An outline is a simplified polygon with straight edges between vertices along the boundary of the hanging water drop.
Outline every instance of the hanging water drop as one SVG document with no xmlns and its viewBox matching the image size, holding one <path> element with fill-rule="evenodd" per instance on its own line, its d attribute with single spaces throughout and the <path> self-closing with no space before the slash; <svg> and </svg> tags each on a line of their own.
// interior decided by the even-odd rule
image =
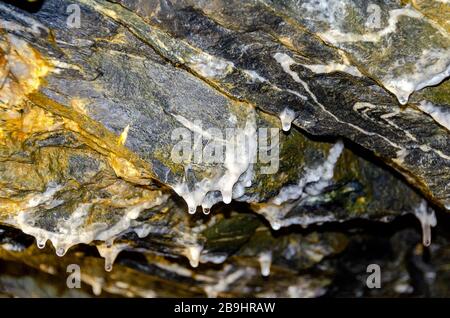
<svg viewBox="0 0 450 318">
<path fill-rule="evenodd" d="M 113 243 L 114 243 L 114 239 L 109 239 L 105 241 L 105 246 L 108 248 L 112 247 Z"/>
<path fill-rule="evenodd" d="M 202 247 L 197 245 L 198 246 L 191 246 L 187 248 L 186 256 L 188 259 L 190 263 L 191 267 L 195 268 L 198 267 L 200 258 L 201 250 L 202 252 Z"/>
<path fill-rule="evenodd" d="M 109 240 L 104 243 L 105 244 L 100 244 L 96 246 L 99 253 L 105 260 L 105 266 L 104 264 L 105 271 L 111 272 L 113 268 L 113 265 L 119 253 L 124 250 L 128 247 L 128 245 L 124 243 L 119 243 L 113 244 L 108 246 L 107 244 Z"/>
<path fill-rule="evenodd" d="M 188 209 L 189 214 L 195 214 L 196 210 L 196 207 L 190 206 Z"/>
<path fill-rule="evenodd" d="M 437 222 L 434 210 L 428 207 L 427 203 L 424 199 L 419 206 L 415 209 L 414 213 L 419 220 L 421 224 L 422 232 L 422 242 L 424 246 L 429 246 L 431 243 L 431 227 L 436 226 Z"/>
<path fill-rule="evenodd" d="M 65 255 L 66 251 L 63 247 L 59 247 L 58 249 L 57 247 L 56 254 L 57 256 L 61 257 Z"/>
<path fill-rule="evenodd" d="M 292 110 L 286 107 L 280 114 L 279 116 L 282 126 L 283 131 L 287 132 L 288 131 L 290 130 L 292 121 L 295 119 L 295 112 Z"/>
<path fill-rule="evenodd" d="M 276 222 L 272 222 L 271 225 L 272 229 L 276 231 L 280 229 L 281 228 L 281 224 L 280 223 L 275 221 Z"/>
<path fill-rule="evenodd" d="M 227 204 L 231 203 L 232 197 L 232 192 L 227 190 L 223 190 L 225 191 L 222 191 L 223 202 L 226 204 Z"/>
<path fill-rule="evenodd" d="M 272 259 L 272 254 L 269 250 L 268 252 L 264 252 L 260 254 L 258 260 L 260 264 L 261 271 L 261 275 L 265 277 L 269 276 L 270 275 L 270 271 Z"/>
<path fill-rule="evenodd" d="M 93 294 L 97 296 L 100 296 L 102 292 L 103 279 L 95 279 L 91 282 Z"/>
<path fill-rule="evenodd" d="M 210 208 L 208 207 L 203 207 L 203 213 L 206 215 L 210 214 Z"/>
<path fill-rule="evenodd" d="M 46 241 L 48 240 L 41 238 L 39 238 L 36 240 L 37 246 L 40 250 L 41 249 L 45 248 L 46 244 Z"/>
<path fill-rule="evenodd" d="M 407 104 L 409 97 L 408 95 L 397 95 L 397 98 L 400 104 L 403 105 Z"/>
</svg>

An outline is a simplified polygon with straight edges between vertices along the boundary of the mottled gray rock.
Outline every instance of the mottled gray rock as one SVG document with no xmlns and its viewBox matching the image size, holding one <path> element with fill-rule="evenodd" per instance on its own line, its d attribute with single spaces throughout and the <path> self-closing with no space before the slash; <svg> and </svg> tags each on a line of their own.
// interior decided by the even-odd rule
<svg viewBox="0 0 450 318">
<path fill-rule="evenodd" d="M 359 261 L 353 248 L 363 240 L 365 227 L 355 235 L 346 229 L 356 222 L 401 222 L 413 213 L 421 220 L 424 245 L 430 245 L 430 228 L 436 225 L 435 210 L 448 209 L 450 168 L 448 81 L 434 87 L 448 76 L 448 25 L 434 5 L 414 1 L 406 6 L 396 1 L 378 1 L 371 5 L 361 1 L 248 1 L 129 1 L 79 0 L 80 28 L 67 25 L 69 0 L 47 0 L 35 14 L 0 3 L 0 161 L 0 224 L 0 257 L 5 263 L 5 274 L 0 275 L 1 294 L 27 296 L 23 286 L 47 290 L 47 296 L 57 296 L 56 281 L 39 288 L 45 276 L 64 277 L 67 265 L 75 262 L 83 268 L 83 283 L 93 286 L 93 293 L 148 297 L 210 296 L 313 297 L 326 294 L 365 293 L 363 284 L 344 286 L 338 282 L 350 263 L 356 266 L 355 281 L 363 280 L 365 262 Z M 370 240 L 392 245 L 397 262 L 382 254 L 379 259 L 390 273 L 406 256 L 412 244 L 421 241 L 413 231 L 396 233 L 388 244 L 384 235 L 371 234 Z M 396 296 L 404 286 L 422 290 L 408 279 L 408 268 L 390 277 L 385 290 L 367 294 Z M 207 151 L 215 146 L 236 147 L 237 159 L 224 155 L 218 162 L 205 161 Z M 184 133 L 188 135 L 190 154 L 177 161 L 175 157 Z M 32 274 L 16 280 L 12 263 L 34 269 Z M 431 282 L 426 295 L 446 295 L 448 291 Z M 78 293 L 66 292 L 59 296 L 89 296 L 89 289 Z M 261 133 L 264 129 L 274 133 L 266 144 Z M 397 246 L 403 234 L 411 244 Z M 445 257 L 438 253 L 434 264 L 443 264 Z M 37 243 L 13 229 L 34 237 Z"/>
</svg>

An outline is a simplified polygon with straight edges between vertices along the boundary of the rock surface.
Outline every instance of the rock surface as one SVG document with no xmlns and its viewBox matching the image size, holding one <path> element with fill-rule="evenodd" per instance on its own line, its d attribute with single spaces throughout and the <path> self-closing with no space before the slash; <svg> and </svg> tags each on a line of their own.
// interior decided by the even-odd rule
<svg viewBox="0 0 450 318">
<path fill-rule="evenodd" d="M 450 196 L 450 73 L 449 4 L 445 1 L 305 1 L 86 0 L 46 0 L 35 8 L 0 3 L 0 294 L 7 296 L 66 297 L 119 296 L 132 297 L 193 297 L 448 296 L 447 275 Z M 381 289 L 366 287 L 367 266 L 376 263 L 382 268 Z M 82 287 L 67 288 L 67 268 L 72 264 L 80 266 Z"/>
</svg>

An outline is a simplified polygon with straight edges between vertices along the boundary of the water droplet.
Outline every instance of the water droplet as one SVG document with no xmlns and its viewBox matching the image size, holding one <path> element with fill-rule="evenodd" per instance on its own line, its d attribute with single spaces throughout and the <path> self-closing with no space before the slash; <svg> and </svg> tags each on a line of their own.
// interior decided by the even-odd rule
<svg viewBox="0 0 450 318">
<path fill-rule="evenodd" d="M 203 208 L 203 212 L 206 216 L 207 215 L 210 213 L 210 208 L 205 207 Z"/>
<path fill-rule="evenodd" d="M 198 267 L 200 258 L 201 250 L 202 252 L 202 247 L 200 246 L 191 246 L 187 248 L 187 255 L 186 255 L 190 263 L 191 267 L 195 268 Z"/>
<path fill-rule="evenodd" d="M 196 207 L 190 206 L 188 210 L 189 214 L 195 214 L 196 210 Z"/>
<path fill-rule="evenodd" d="M 101 295 L 102 291 L 102 286 L 103 282 L 101 281 L 95 281 L 93 282 L 92 283 L 92 290 L 94 294 L 94 295 L 98 296 Z"/>
<path fill-rule="evenodd" d="M 261 271 L 261 275 L 265 277 L 269 276 L 270 275 L 270 271 L 272 259 L 272 253 L 270 252 L 265 252 L 260 254 L 258 260 L 260 264 Z"/>
<path fill-rule="evenodd" d="M 109 239 L 105 241 L 105 245 L 107 248 L 111 248 L 113 244 L 114 240 L 115 239 Z"/>
<path fill-rule="evenodd" d="M 61 248 L 57 248 L 56 252 L 57 256 L 61 257 L 64 256 L 65 252 L 66 254 L 66 250 L 64 248 L 60 247 Z"/>
<path fill-rule="evenodd" d="M 403 105 L 407 104 L 408 100 L 408 96 L 400 96 L 398 97 L 398 101 L 399 101 L 401 105 Z"/>
<path fill-rule="evenodd" d="M 281 228 L 281 224 L 278 222 L 273 222 L 271 225 L 273 230 L 279 230 Z"/>
<path fill-rule="evenodd" d="M 231 203 L 232 197 L 232 193 L 229 191 L 223 191 L 222 193 L 223 201 L 226 205 L 227 204 Z"/>
<path fill-rule="evenodd" d="M 422 201 L 420 205 L 414 210 L 414 213 L 419 220 L 421 224 L 422 232 L 422 242 L 424 246 L 428 247 L 431 243 L 431 227 L 435 227 L 437 222 L 434 210 L 428 207 L 427 201 Z"/>
<path fill-rule="evenodd" d="M 46 241 L 48 240 L 44 239 L 37 239 L 36 244 L 37 242 L 37 246 L 40 250 L 41 249 L 45 248 L 46 244 Z"/>
<path fill-rule="evenodd" d="M 291 123 L 289 122 L 285 122 L 287 123 L 283 123 L 282 126 L 283 131 L 287 132 L 289 131 L 291 127 Z"/>
</svg>

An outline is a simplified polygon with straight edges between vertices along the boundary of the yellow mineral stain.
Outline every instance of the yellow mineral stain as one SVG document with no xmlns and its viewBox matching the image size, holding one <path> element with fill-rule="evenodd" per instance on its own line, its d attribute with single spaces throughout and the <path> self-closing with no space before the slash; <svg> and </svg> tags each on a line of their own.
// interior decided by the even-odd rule
<svg viewBox="0 0 450 318">
<path fill-rule="evenodd" d="M 56 124 L 53 116 L 48 112 L 40 108 L 31 106 L 24 102 L 25 97 L 39 88 L 43 79 L 49 72 L 51 68 L 47 62 L 39 53 L 26 42 L 11 34 L 7 34 L 0 42 L 0 82 L 3 83 L 0 89 L 0 144 L 5 145 L 20 144 L 33 133 L 47 131 L 54 129 Z"/>
<path fill-rule="evenodd" d="M 286 46 L 293 49 L 294 45 L 291 38 L 285 37 L 278 37 L 279 42 Z"/>
<path fill-rule="evenodd" d="M 424 246 L 421 244 L 417 244 L 414 249 L 414 254 L 419 256 L 423 254 L 424 250 Z"/>
<path fill-rule="evenodd" d="M 109 164 L 113 169 L 116 175 L 128 181 L 143 185 L 147 185 L 156 177 L 153 173 L 151 165 L 132 153 L 129 149 L 118 143 L 118 136 L 114 134 L 99 123 L 94 121 L 87 116 L 82 115 L 73 108 L 62 105 L 42 94 L 38 92 L 34 92 L 28 96 L 28 100 L 33 104 L 59 117 L 63 123 L 63 128 L 78 134 L 81 139 L 90 147 L 101 154 L 107 156 Z"/>
<path fill-rule="evenodd" d="M 0 198 L 0 217 L 2 214 L 9 215 L 16 213 L 20 210 L 20 204 L 10 199 L 4 198 Z"/>
<path fill-rule="evenodd" d="M 7 40 L 0 43 L 0 79 L 4 84 L 0 90 L 0 106 L 9 107 L 20 104 L 25 96 L 38 89 L 41 84 L 42 80 L 49 72 L 51 68 L 47 62 L 43 59 L 39 53 L 26 42 L 12 35 L 7 35 Z"/>
<path fill-rule="evenodd" d="M 61 122 L 58 122 L 52 114 L 40 108 L 25 104 L 20 107 L 16 107 L 13 109 L 5 109 L 0 112 L 0 144 L 4 145 L 18 142 L 19 144 L 32 135 L 36 133 L 46 132 L 54 130 L 60 127 Z"/>
<path fill-rule="evenodd" d="M 111 153 L 108 158 L 110 166 L 112 167 L 118 177 L 120 177 L 126 180 L 129 180 L 136 183 L 142 183 L 142 178 L 141 174 L 137 168 L 131 162 L 124 158 L 119 157 Z"/>
<path fill-rule="evenodd" d="M 409 0 L 404 2 L 410 2 L 416 10 L 420 11 L 423 14 L 428 18 L 436 22 L 441 26 L 448 32 L 450 32 L 450 21 L 448 17 L 450 16 L 450 2 L 441 1 L 419 0 Z"/>
<path fill-rule="evenodd" d="M 119 145 L 125 145 L 127 139 L 128 133 L 130 126 L 131 125 L 127 125 L 124 129 L 123 131 L 120 135 L 118 141 Z"/>
<path fill-rule="evenodd" d="M 124 33 L 118 33 L 111 39 L 111 43 L 119 44 L 123 44 L 127 43 L 127 35 Z"/>
<path fill-rule="evenodd" d="M 40 108 L 36 107 L 31 107 L 24 115 L 22 121 L 22 131 L 28 135 L 37 132 L 46 131 L 50 131 L 55 129 L 55 122 L 54 118 L 51 114 Z"/>
<path fill-rule="evenodd" d="M 86 106 L 88 104 L 88 100 L 87 99 L 79 98 L 72 98 L 70 101 L 70 103 L 71 107 L 77 111 L 79 113 L 84 114 L 82 115 L 87 115 L 87 111 Z"/>
<path fill-rule="evenodd" d="M 6 137 L 6 133 L 3 128 L 0 127 L 0 144 L 2 143 L 2 139 L 3 141 Z"/>
</svg>

